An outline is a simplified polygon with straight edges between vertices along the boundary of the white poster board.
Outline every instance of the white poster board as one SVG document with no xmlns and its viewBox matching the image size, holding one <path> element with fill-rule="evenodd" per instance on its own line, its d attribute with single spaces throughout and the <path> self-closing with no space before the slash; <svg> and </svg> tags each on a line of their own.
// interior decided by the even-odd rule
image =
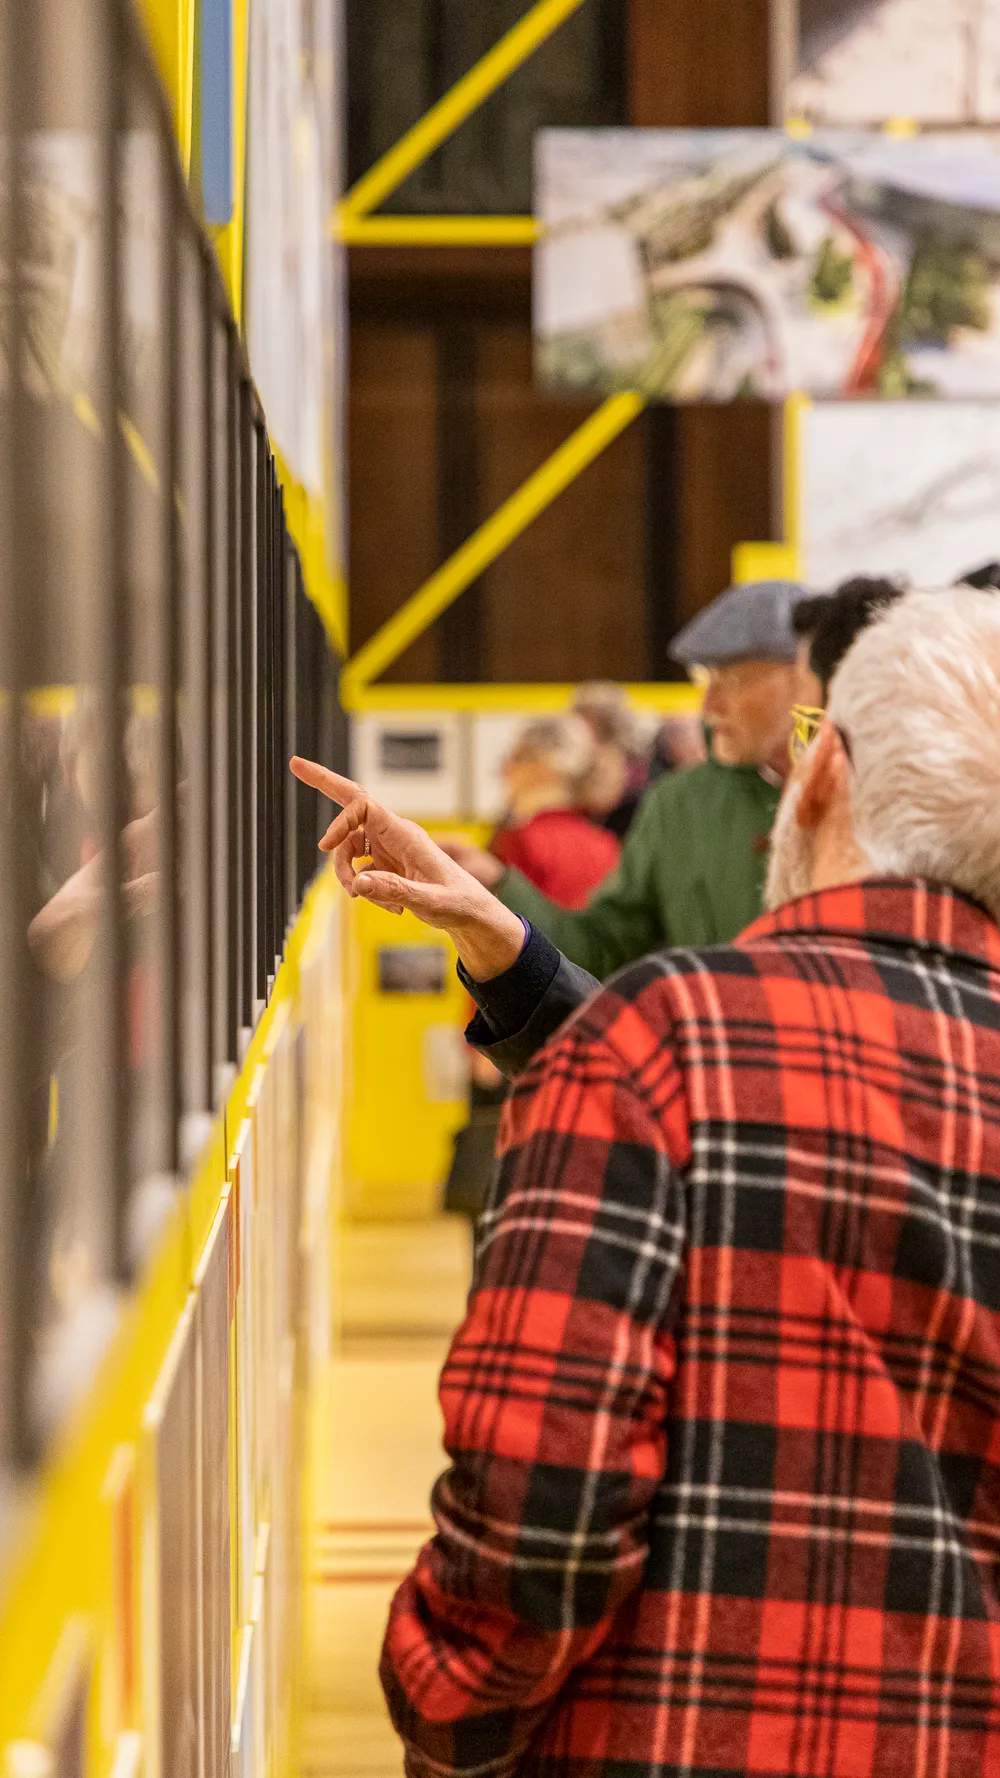
<svg viewBox="0 0 1000 1778">
<path fill-rule="evenodd" d="M 857 574 L 884 576 L 919 585 L 947 585 L 989 560 L 1000 560 L 1000 405 L 988 403 L 818 404 L 803 415 L 801 481 L 804 576 L 810 585 L 825 589 Z"/>
</svg>

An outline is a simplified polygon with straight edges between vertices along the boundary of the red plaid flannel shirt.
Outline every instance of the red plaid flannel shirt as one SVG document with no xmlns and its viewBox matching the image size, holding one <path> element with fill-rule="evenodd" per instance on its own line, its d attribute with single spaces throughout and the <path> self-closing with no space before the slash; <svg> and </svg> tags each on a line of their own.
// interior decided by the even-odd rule
<svg viewBox="0 0 1000 1778">
<path fill-rule="evenodd" d="M 382 1675 L 411 1775 L 534 1773 L 549 1778 L 743 1778 L 977 1778 L 1000 1771 L 1000 931 L 966 899 L 919 882 L 875 881 L 810 896 L 757 923 L 733 947 L 656 955 L 626 970 L 568 1025 L 514 1092 L 467 1318 L 455 1340 L 440 1384 L 451 1467 L 434 1491 L 437 1532 L 392 1605 Z"/>
</svg>

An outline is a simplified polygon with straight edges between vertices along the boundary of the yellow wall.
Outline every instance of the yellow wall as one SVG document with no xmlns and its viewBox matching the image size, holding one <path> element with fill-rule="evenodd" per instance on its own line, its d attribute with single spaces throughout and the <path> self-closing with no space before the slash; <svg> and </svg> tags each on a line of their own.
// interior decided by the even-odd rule
<svg viewBox="0 0 1000 1778">
<path fill-rule="evenodd" d="M 173 112 L 182 162 L 186 175 L 190 176 L 194 109 L 195 34 L 198 0 L 138 0 L 140 17 L 144 20 L 151 45 Z"/>
</svg>

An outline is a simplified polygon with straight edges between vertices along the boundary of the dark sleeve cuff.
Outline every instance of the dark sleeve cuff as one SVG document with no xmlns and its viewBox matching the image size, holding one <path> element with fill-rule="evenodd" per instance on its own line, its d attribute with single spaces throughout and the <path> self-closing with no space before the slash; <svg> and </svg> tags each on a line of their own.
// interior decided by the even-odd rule
<svg viewBox="0 0 1000 1778">
<path fill-rule="evenodd" d="M 525 922 L 528 936 L 519 958 L 507 971 L 490 981 L 482 983 L 474 981 L 459 962 L 458 974 L 463 985 L 472 996 L 495 1042 L 513 1037 L 524 1029 L 554 980 L 560 965 L 560 953 L 542 932 Z"/>
</svg>

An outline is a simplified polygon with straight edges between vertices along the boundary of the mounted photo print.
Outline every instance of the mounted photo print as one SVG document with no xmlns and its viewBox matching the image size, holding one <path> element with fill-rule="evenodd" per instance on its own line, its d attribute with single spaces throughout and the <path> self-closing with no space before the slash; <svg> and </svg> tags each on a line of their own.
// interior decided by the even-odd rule
<svg viewBox="0 0 1000 1778">
<path fill-rule="evenodd" d="M 150 1441 L 157 1507 L 156 1574 L 143 1577 L 148 1598 L 157 1598 L 159 1748 L 156 1768 L 167 1778 L 196 1778 L 202 1763 L 200 1608 L 199 1585 L 199 1480 L 197 1418 L 198 1397 L 196 1311 L 193 1297 L 179 1322 L 144 1417 L 144 1435 Z"/>
<path fill-rule="evenodd" d="M 861 572 L 924 586 L 949 586 L 986 562 L 1000 560 L 1000 404 L 982 403 L 822 404 L 806 412 L 802 419 L 799 532 L 802 540 L 804 576 L 812 587 L 829 588 Z"/>
<path fill-rule="evenodd" d="M 786 93 L 786 114 L 803 116 L 820 125 L 874 125 L 899 117 L 925 125 L 974 126 L 1000 122 L 1000 0 L 797 0 L 784 0 L 792 9 L 796 65 Z"/>
<path fill-rule="evenodd" d="M 537 207 L 544 234 L 535 252 L 536 373 L 546 390 L 597 396 L 635 388 L 655 402 L 725 402 L 746 397 L 777 401 L 798 390 L 820 398 L 1000 398 L 1000 144 L 980 135 L 900 140 L 856 132 L 827 132 L 796 140 L 779 131 L 543 131 L 537 146 Z"/>
</svg>

